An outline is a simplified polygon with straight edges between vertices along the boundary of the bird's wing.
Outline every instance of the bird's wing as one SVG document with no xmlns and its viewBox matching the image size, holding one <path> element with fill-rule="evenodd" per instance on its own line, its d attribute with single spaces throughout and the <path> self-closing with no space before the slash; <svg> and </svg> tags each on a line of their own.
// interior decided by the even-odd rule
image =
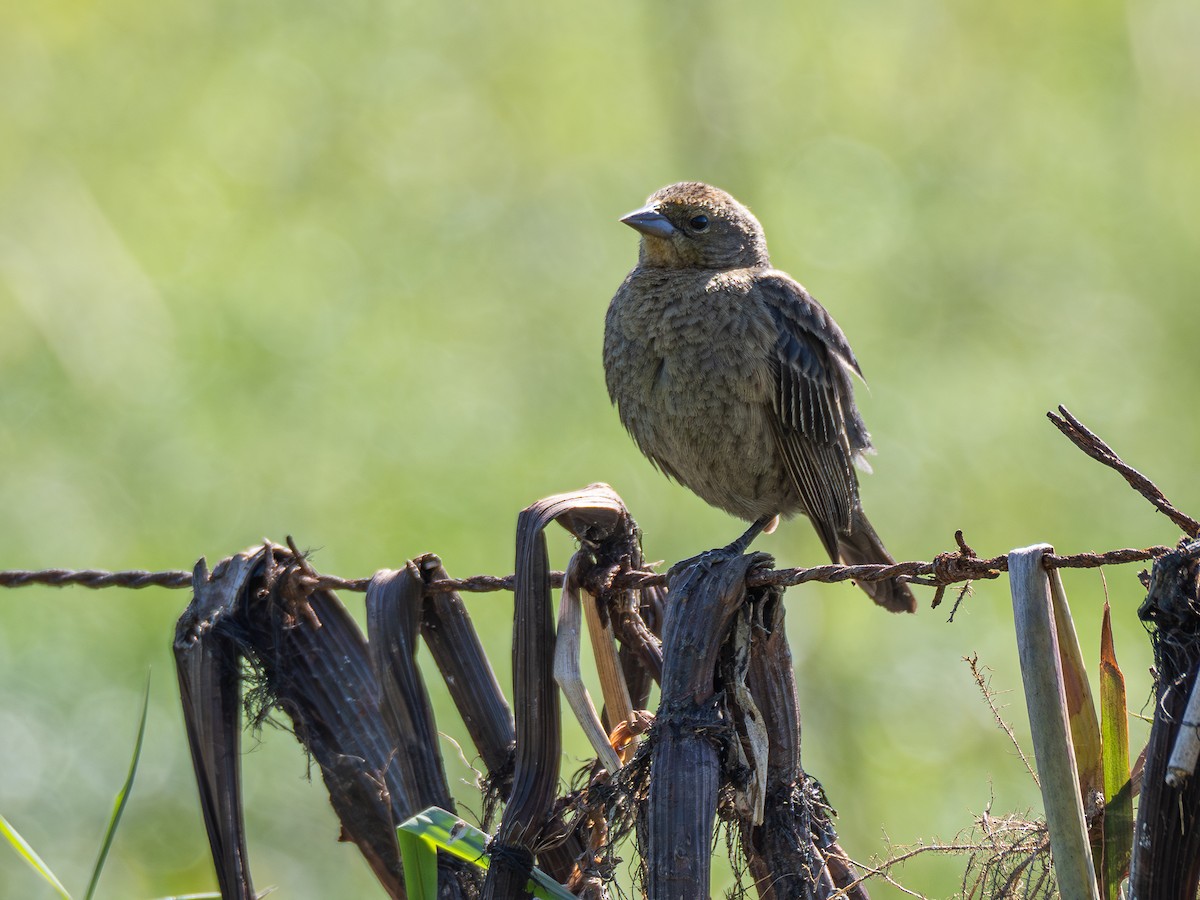
<svg viewBox="0 0 1200 900">
<path fill-rule="evenodd" d="M 800 284 L 781 272 L 770 271 L 755 277 L 756 287 L 776 328 L 777 336 L 769 356 L 775 384 L 772 421 L 778 447 L 803 502 L 831 558 L 838 559 L 838 534 L 850 530 L 853 509 L 858 505 L 857 483 L 852 464 L 855 454 L 869 448 L 869 439 L 854 403 L 850 374 L 862 372 L 842 331 L 827 312 Z"/>
</svg>

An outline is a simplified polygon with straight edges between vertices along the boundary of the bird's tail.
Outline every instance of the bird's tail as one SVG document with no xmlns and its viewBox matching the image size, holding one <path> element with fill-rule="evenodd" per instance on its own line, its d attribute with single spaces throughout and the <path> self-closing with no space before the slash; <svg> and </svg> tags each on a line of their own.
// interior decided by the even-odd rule
<svg viewBox="0 0 1200 900">
<path fill-rule="evenodd" d="M 890 554 L 860 508 L 855 508 L 849 534 L 838 534 L 838 556 L 845 565 L 894 564 L 895 560 Z M 879 605 L 893 612 L 916 612 L 916 599 L 907 585 L 895 579 L 883 581 L 859 582 L 859 586 Z"/>
</svg>

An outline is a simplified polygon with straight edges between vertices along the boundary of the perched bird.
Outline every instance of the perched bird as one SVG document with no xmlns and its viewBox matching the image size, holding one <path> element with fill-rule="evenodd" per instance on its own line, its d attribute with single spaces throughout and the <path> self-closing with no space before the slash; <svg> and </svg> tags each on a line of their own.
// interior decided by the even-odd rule
<svg viewBox="0 0 1200 900">
<path fill-rule="evenodd" d="M 641 450 L 659 469 L 714 506 L 755 524 L 736 545 L 743 549 L 761 531 L 772 527 L 777 516 L 808 515 L 831 559 L 851 565 L 894 562 L 862 510 L 854 464 L 873 448 L 855 403 L 851 376 L 862 372 L 845 336 L 828 312 L 794 278 L 771 267 L 763 229 L 751 212 L 727 193 L 703 183 L 687 182 L 666 186 L 652 195 L 645 206 L 620 219 L 641 234 L 639 260 L 611 301 L 606 317 L 604 360 L 608 393 Z M 917 601 L 905 583 L 893 580 L 860 584 L 875 602 L 892 611 L 915 611 Z"/>
</svg>

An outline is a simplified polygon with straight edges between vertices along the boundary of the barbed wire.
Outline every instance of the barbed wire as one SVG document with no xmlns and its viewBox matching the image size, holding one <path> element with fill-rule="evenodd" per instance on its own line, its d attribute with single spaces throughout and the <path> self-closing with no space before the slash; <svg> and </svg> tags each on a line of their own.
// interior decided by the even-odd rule
<svg viewBox="0 0 1200 900">
<path fill-rule="evenodd" d="M 850 580 L 872 582 L 899 577 L 911 582 L 940 588 L 957 583 L 996 578 L 1008 569 L 1007 556 L 977 558 L 956 533 L 961 548 L 956 552 L 940 554 L 934 560 L 850 566 L 833 564 L 761 571 L 748 576 L 749 587 L 775 586 L 786 587 L 812 582 L 835 583 Z M 0 588 L 16 588 L 36 585 L 60 587 L 74 585 L 94 589 L 116 587 L 139 589 L 150 587 L 181 589 L 192 586 L 192 572 L 181 570 L 149 571 L 141 570 L 53 569 L 0 571 Z M 1047 554 L 1044 558 L 1046 568 L 1090 568 L 1152 560 L 1172 550 L 1167 546 L 1155 546 L 1143 549 L 1130 548 L 1066 555 Z M 514 590 L 515 575 L 499 576 L 482 574 L 468 577 L 433 580 L 426 585 L 429 592 L 483 593 Z M 667 585 L 668 574 L 646 570 L 628 570 L 614 573 L 605 588 L 625 590 Z M 314 574 L 303 579 L 310 588 L 365 592 L 371 578 L 348 579 L 328 574 Z M 565 573 L 556 570 L 550 574 L 552 587 L 562 587 Z"/>
<path fill-rule="evenodd" d="M 786 587 L 812 582 L 835 583 L 849 580 L 872 582 L 895 578 L 937 588 L 932 606 L 937 608 L 948 585 L 997 578 L 1009 569 L 1007 555 L 980 559 L 958 530 L 955 534 L 958 550 L 937 555 L 933 560 L 849 566 L 834 564 L 805 568 L 791 568 L 753 572 L 746 580 L 749 587 L 777 586 Z M 0 571 L 0 588 L 14 588 L 32 585 L 58 586 L 75 585 L 96 589 L 110 587 L 182 589 L 192 585 L 192 572 L 180 570 L 159 571 L 129 570 L 120 571 L 47 569 Z M 1084 453 L 1118 472 L 1137 491 L 1192 538 L 1200 536 L 1200 522 L 1175 508 L 1151 480 L 1121 459 L 1114 450 L 1062 406 L 1058 406 L 1058 415 L 1048 411 L 1047 418 Z M 1142 549 L 1128 548 L 1068 555 L 1045 554 L 1042 562 L 1047 569 L 1090 568 L 1152 560 L 1174 549 L 1160 545 Z M 514 590 L 515 576 L 476 575 L 464 578 L 434 580 L 426 584 L 429 592 L 481 593 Z M 627 590 L 667 585 L 668 574 L 653 571 L 612 569 L 595 590 Z M 295 577 L 303 588 L 366 592 L 371 578 L 347 579 L 315 572 L 306 563 Z M 551 586 L 560 588 L 565 580 L 563 571 L 550 572 Z M 296 556 L 303 559 L 289 535 L 288 542 Z"/>
<path fill-rule="evenodd" d="M 159 587 L 175 589 L 191 587 L 193 573 L 180 570 L 161 571 L 155 572 L 140 570 L 107 571 L 101 570 L 73 570 L 61 569 L 0 571 L 0 587 L 14 588 L 35 585 L 60 587 L 74 585 L 95 589 L 114 587 L 138 589 L 149 587 Z"/>
</svg>

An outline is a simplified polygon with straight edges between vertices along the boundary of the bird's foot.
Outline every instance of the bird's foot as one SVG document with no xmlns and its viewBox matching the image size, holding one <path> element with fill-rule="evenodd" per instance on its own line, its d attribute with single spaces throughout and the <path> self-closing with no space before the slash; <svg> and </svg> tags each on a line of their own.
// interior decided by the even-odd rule
<svg viewBox="0 0 1200 900">
<path fill-rule="evenodd" d="M 715 565 L 743 555 L 759 534 L 772 532 L 779 518 L 775 516 L 764 516 L 756 521 L 738 538 L 727 546 L 710 550 L 691 558 L 680 561 L 671 567 L 668 576 L 694 565 L 698 565 L 710 573 Z"/>
<path fill-rule="evenodd" d="M 773 533 L 779 521 L 779 516 L 763 516 L 757 520 L 736 540 L 723 549 L 735 555 L 744 554 L 754 540 L 762 533 Z"/>
</svg>

